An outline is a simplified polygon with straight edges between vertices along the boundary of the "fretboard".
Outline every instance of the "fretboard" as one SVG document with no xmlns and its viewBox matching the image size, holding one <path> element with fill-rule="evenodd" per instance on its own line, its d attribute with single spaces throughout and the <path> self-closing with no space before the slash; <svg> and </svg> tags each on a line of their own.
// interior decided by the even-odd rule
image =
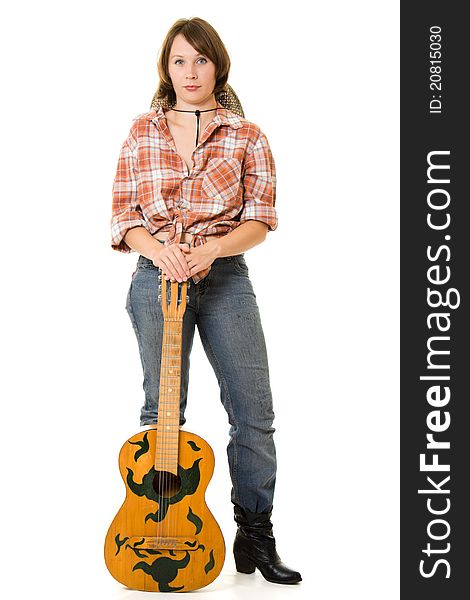
<svg viewBox="0 0 470 600">
<path fill-rule="evenodd" d="M 177 474 L 178 462 L 178 452 L 180 409 L 180 387 L 182 344 L 182 320 L 165 318 L 162 342 L 162 350 L 159 395 L 158 417 L 156 443 L 155 466 L 156 471 L 165 471 Z"/>
</svg>

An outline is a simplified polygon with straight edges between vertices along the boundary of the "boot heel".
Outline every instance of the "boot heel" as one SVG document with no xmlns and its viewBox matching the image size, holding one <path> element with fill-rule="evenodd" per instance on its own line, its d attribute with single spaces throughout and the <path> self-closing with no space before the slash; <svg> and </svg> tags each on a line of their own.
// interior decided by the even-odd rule
<svg viewBox="0 0 470 600">
<path fill-rule="evenodd" d="M 250 574 L 255 571 L 255 565 L 250 559 L 243 555 L 239 554 L 234 554 L 235 562 L 236 566 L 236 570 L 241 573 Z"/>
</svg>

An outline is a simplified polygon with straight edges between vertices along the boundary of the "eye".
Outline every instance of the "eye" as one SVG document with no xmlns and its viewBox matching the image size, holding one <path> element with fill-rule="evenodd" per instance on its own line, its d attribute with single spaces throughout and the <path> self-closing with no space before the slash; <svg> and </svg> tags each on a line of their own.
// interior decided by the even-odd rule
<svg viewBox="0 0 470 600">
<path fill-rule="evenodd" d="M 199 61 L 201 60 L 205 62 L 203 64 L 208 62 L 206 58 L 202 57 L 201 57 L 197 60 Z M 174 64 L 177 64 L 183 60 L 184 59 L 176 59 L 174 62 Z"/>
</svg>

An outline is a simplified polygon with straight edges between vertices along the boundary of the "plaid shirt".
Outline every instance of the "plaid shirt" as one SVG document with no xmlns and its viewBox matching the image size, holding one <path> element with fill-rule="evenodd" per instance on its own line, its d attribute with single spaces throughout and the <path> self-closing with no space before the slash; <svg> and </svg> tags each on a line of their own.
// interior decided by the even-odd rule
<svg viewBox="0 0 470 600">
<path fill-rule="evenodd" d="M 185 161 L 178 154 L 162 107 L 134 117 L 129 134 L 121 147 L 113 189 L 111 228 L 111 247 L 122 252 L 134 251 L 122 240 L 127 231 L 135 226 L 143 226 L 151 233 L 169 231 L 165 244 L 180 243 L 182 231 L 193 234 L 193 246 L 205 243 L 204 235 L 229 233 L 246 220 L 257 220 L 266 223 L 269 230 L 275 230 L 278 224 L 275 202 L 276 177 L 274 160 L 266 137 L 258 126 L 224 108 L 218 108 L 214 118 L 200 134 L 199 142 L 193 154 L 194 166 L 189 173 Z M 209 269 L 192 276 L 196 284 L 208 273 Z"/>
</svg>

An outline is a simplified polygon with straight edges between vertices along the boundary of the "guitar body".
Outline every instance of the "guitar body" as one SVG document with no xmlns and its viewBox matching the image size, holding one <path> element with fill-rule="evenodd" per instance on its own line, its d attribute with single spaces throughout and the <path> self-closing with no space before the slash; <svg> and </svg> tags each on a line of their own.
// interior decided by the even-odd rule
<svg viewBox="0 0 470 600">
<path fill-rule="evenodd" d="M 135 590 L 168 592 L 177 591 L 191 591 L 208 585 L 220 574 L 225 558 L 225 546 L 222 533 L 215 519 L 205 503 L 205 492 L 214 471 L 214 454 L 208 443 L 196 434 L 178 430 L 178 475 L 155 470 L 155 454 L 157 429 L 153 428 L 136 434 L 126 441 L 119 454 L 119 466 L 126 488 L 125 500 L 111 524 L 106 537 L 104 551 L 106 565 L 112 576 L 123 585 Z"/>
</svg>

